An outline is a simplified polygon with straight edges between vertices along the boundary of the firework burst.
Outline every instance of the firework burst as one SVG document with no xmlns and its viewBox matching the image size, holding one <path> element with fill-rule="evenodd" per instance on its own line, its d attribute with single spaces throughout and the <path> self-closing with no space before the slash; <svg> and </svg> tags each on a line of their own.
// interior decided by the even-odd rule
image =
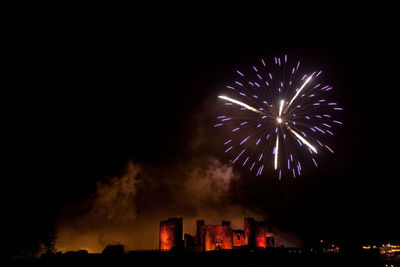
<svg viewBox="0 0 400 267">
<path fill-rule="evenodd" d="M 239 165 L 257 175 L 261 175 L 266 169 L 271 169 L 277 172 L 279 180 L 285 172 L 295 177 L 301 174 L 304 167 L 310 164 L 319 167 L 315 156 L 324 152 L 334 153 L 333 149 L 327 144 L 327 140 L 334 135 L 334 128 L 343 123 L 335 119 L 337 112 L 343 110 L 332 98 L 332 86 L 323 84 L 321 71 L 306 73 L 300 71 L 300 61 L 290 63 L 286 54 L 284 57 L 275 57 L 271 63 L 263 60 L 257 65 L 253 66 L 248 73 L 236 71 L 238 78 L 229 85 L 225 94 L 217 96 L 225 105 L 225 112 L 217 117 L 217 122 L 214 127 L 228 128 L 229 137 L 224 142 L 224 151 L 232 157 L 232 164 Z"/>
</svg>

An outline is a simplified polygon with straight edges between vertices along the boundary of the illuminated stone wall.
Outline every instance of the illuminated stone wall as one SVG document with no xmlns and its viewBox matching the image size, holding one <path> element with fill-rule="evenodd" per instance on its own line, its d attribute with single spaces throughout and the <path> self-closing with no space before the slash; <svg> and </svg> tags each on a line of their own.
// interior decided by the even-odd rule
<svg viewBox="0 0 400 267">
<path fill-rule="evenodd" d="M 274 247 L 274 236 L 267 231 L 267 226 L 265 222 L 260 222 L 256 221 L 252 218 L 244 218 L 244 230 L 232 230 L 230 221 L 224 221 L 219 225 L 206 225 L 203 220 L 197 220 L 196 225 L 196 235 L 192 236 L 188 234 L 184 234 L 186 239 L 182 240 L 182 218 L 173 218 L 160 222 L 160 250 L 170 250 L 174 248 L 179 248 L 183 247 L 196 251 L 228 250 L 246 246 L 257 248 Z"/>
<path fill-rule="evenodd" d="M 181 247 L 182 245 L 182 237 L 183 227 L 182 218 L 171 218 L 166 221 L 162 221 L 160 222 L 159 245 L 159 249 L 162 250 L 170 250 L 174 248 Z"/>
</svg>

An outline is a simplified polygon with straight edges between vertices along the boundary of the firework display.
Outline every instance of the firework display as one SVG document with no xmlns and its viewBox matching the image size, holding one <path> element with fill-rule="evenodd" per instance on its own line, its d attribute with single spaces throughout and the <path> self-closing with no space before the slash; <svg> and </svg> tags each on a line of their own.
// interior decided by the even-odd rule
<svg viewBox="0 0 400 267">
<path fill-rule="evenodd" d="M 324 83 L 322 71 L 300 72 L 301 61 L 290 62 L 286 54 L 282 57 L 275 57 L 271 63 L 261 59 L 259 64 L 252 67 L 249 72 L 237 71 L 237 79 L 227 86 L 227 92 L 218 96 L 224 107 L 224 113 L 217 116 L 217 122 L 214 127 L 223 129 L 224 133 L 228 133 L 228 137 L 223 143 L 225 153 L 232 157 L 232 164 L 241 166 L 258 176 L 268 169 L 276 171 L 279 179 L 286 173 L 294 177 L 301 175 L 303 168 L 310 165 L 318 166 L 316 156 L 325 152 L 334 153 L 332 147 L 327 143 L 334 134 L 334 128 L 343 123 L 336 119 L 337 112 L 342 110 L 335 101 L 331 86 Z"/>
</svg>

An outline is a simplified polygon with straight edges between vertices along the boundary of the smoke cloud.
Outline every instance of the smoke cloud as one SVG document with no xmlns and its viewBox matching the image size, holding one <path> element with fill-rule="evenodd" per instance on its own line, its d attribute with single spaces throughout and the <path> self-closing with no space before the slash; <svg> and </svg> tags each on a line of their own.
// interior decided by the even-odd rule
<svg viewBox="0 0 400 267">
<path fill-rule="evenodd" d="M 56 248 L 61 251 L 86 249 L 90 252 L 100 252 L 108 244 L 123 244 L 128 249 L 157 249 L 159 222 L 169 217 L 184 217 L 184 232 L 195 234 L 195 220 L 204 218 L 208 224 L 218 224 L 224 219 L 232 221 L 233 227 L 241 229 L 243 224 L 243 217 L 248 216 L 258 217 L 253 212 L 238 205 L 231 203 L 229 192 L 231 181 L 238 178 L 234 173 L 231 167 L 223 164 L 215 158 L 209 157 L 206 158 L 196 158 L 186 162 L 182 162 L 166 169 L 156 169 L 152 166 L 146 165 L 138 165 L 131 162 L 127 164 L 125 175 L 97 183 L 97 190 L 93 198 L 75 208 L 79 215 L 71 217 L 61 215 L 58 222 Z"/>
</svg>

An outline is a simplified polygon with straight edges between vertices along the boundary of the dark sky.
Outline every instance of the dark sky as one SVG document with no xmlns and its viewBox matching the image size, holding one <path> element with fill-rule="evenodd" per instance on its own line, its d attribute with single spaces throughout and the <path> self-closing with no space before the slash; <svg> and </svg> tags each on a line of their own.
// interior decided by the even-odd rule
<svg viewBox="0 0 400 267">
<path fill-rule="evenodd" d="M 222 16 L 221 22 L 191 19 L 189 15 L 171 22 L 167 15 L 156 20 L 133 20 L 107 17 L 77 21 L 71 19 L 52 25 L 52 20 L 43 20 L 35 25 L 23 24 L 11 40 L 9 71 L 11 80 L 3 89 L 3 125 L 6 165 L 11 170 L 2 176 L 1 186 L 6 225 L 2 230 L 6 233 L 2 249 L 7 241 L 14 247 L 35 240 L 53 227 L 59 211 L 64 207 L 93 193 L 98 179 L 121 174 L 127 160 L 155 164 L 167 164 L 190 154 L 187 147 L 196 124 L 193 119 L 226 83 L 230 82 L 236 69 L 247 67 L 260 59 L 285 54 L 298 58 L 315 68 L 322 67 L 335 88 L 337 97 L 344 108 L 343 116 L 344 126 L 339 130 L 335 140 L 336 153 L 333 159 L 322 159 L 322 167 L 294 181 L 277 182 L 255 179 L 236 186 L 247 192 L 235 201 L 262 207 L 270 216 L 272 224 L 311 239 L 320 237 L 361 240 L 400 239 L 395 219 L 398 204 L 397 161 L 396 105 L 398 48 L 389 21 L 377 24 L 366 16 L 361 20 L 332 16 L 318 19 L 327 21 L 326 25 L 311 22 L 298 25 L 294 22 L 272 24 L 264 20 L 248 21 L 250 16 L 242 17 L 242 24 L 236 16 Z"/>
</svg>

